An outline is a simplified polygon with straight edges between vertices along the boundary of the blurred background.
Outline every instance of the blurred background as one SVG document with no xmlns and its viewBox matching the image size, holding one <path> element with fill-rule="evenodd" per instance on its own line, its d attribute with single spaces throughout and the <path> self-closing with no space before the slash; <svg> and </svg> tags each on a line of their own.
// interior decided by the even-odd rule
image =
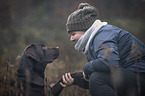
<svg viewBox="0 0 145 96">
<path fill-rule="evenodd" d="M 84 65 L 87 61 L 85 56 L 78 52 L 74 48 L 74 44 L 68 41 L 70 37 L 66 30 L 65 26 L 68 15 L 72 13 L 73 11 L 77 9 L 78 5 L 82 2 L 86 2 L 98 8 L 99 12 L 99 16 L 102 21 L 105 21 L 111 24 L 126 30 L 140 39 L 145 44 L 145 35 L 144 37 L 145 29 L 145 0 L 0 0 L 0 95 L 5 92 L 8 87 L 8 82 L 11 78 L 15 78 L 14 74 L 16 71 L 19 60 L 22 54 L 25 47 L 30 44 L 35 43 L 42 43 L 49 47 L 53 47 L 58 46 L 60 47 L 60 54 L 59 58 L 52 63 L 48 65 L 45 72 L 50 83 L 51 84 L 55 83 L 65 72 L 69 72 L 82 71 Z M 64 89 L 60 96 L 88 96 L 88 91 L 77 87 L 78 86 L 72 86 L 72 87 Z"/>
</svg>

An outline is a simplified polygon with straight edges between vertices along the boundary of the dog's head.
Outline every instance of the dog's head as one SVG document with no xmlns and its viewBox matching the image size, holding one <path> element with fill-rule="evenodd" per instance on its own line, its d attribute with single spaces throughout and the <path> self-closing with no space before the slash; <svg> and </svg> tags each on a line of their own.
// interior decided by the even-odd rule
<svg viewBox="0 0 145 96">
<path fill-rule="evenodd" d="M 24 54 L 29 57 L 36 61 L 37 62 L 42 63 L 46 63 L 44 64 L 49 63 L 50 63 L 54 61 L 59 55 L 59 47 L 51 48 L 46 47 L 44 44 L 32 44 L 28 46 L 25 48 Z"/>
</svg>

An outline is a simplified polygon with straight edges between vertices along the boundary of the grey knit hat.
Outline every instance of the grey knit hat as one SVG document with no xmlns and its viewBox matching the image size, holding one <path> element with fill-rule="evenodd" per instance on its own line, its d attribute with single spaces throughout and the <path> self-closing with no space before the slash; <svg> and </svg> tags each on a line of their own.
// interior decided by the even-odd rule
<svg viewBox="0 0 145 96">
<path fill-rule="evenodd" d="M 85 31 L 91 27 L 91 26 L 98 17 L 98 12 L 96 8 L 92 6 L 91 6 L 87 3 L 80 3 L 78 9 L 71 14 L 69 15 L 66 25 L 67 31 L 68 33 L 74 31 Z"/>
</svg>

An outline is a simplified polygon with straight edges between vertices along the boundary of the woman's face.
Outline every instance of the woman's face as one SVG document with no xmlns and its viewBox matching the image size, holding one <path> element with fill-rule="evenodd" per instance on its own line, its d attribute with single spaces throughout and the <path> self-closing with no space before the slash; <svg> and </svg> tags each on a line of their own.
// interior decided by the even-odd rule
<svg viewBox="0 0 145 96">
<path fill-rule="evenodd" d="M 85 32 L 83 31 L 72 31 L 74 32 L 70 32 L 71 37 L 70 38 L 71 43 L 72 42 L 76 42 L 83 36 Z"/>
</svg>

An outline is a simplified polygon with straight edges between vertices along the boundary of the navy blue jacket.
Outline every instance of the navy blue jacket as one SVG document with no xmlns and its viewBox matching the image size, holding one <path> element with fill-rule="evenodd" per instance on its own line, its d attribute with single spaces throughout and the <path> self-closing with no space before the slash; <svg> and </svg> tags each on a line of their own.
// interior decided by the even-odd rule
<svg viewBox="0 0 145 96">
<path fill-rule="evenodd" d="M 88 52 L 87 56 L 88 62 L 84 67 L 84 73 L 88 76 L 93 72 L 97 71 L 100 72 L 110 72 L 110 69 L 116 68 L 120 68 L 120 67 L 125 69 L 134 71 L 135 72 L 144 72 L 145 74 L 145 45 L 139 40 L 134 36 L 128 32 L 117 27 L 111 25 L 107 25 L 99 29 L 99 30 L 90 43 Z"/>
</svg>

